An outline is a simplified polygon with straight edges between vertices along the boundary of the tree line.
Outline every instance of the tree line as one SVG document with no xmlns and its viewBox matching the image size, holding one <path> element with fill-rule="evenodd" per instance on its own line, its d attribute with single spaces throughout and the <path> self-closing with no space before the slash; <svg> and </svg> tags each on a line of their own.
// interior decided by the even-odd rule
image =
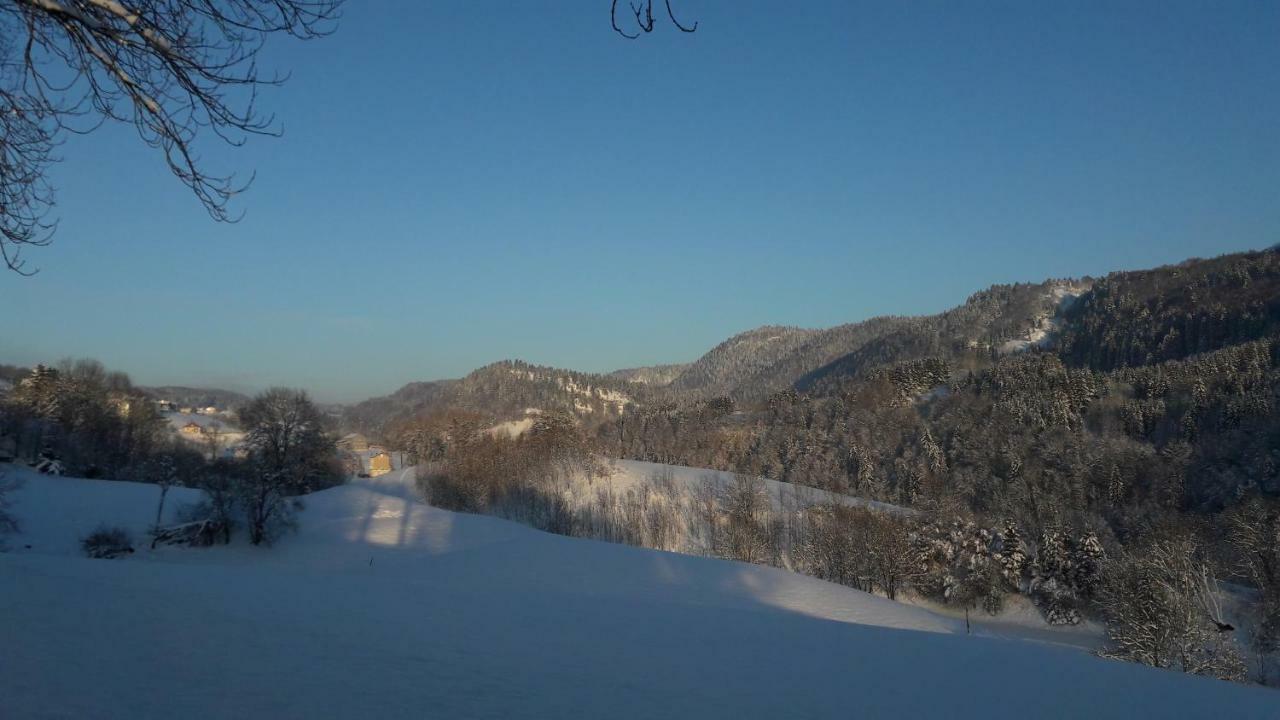
<svg viewBox="0 0 1280 720">
<path fill-rule="evenodd" d="M 209 529 L 202 541 L 229 543 L 234 529 L 243 526 L 253 544 L 269 543 L 292 523 L 296 496 L 339 483 L 344 479 L 328 422 L 304 391 L 278 388 L 263 391 L 237 412 L 245 436 L 237 453 L 229 454 L 213 443 L 190 442 L 176 436 L 152 398 L 135 387 L 126 374 L 108 371 L 95 360 L 65 361 L 55 367 L 41 365 L 17 375 L 17 382 L 0 401 L 0 440 L 12 447 L 15 458 L 52 474 L 154 483 L 162 488 L 156 523 L 158 531 L 168 487 L 200 488 L 204 498 L 198 507 L 186 509 L 186 519 Z"/>
</svg>

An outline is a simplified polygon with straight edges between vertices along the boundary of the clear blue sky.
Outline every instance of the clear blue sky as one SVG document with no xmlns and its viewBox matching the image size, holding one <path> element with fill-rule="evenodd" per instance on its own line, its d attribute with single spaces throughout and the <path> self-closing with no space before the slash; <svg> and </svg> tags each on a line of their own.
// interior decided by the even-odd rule
<svg viewBox="0 0 1280 720">
<path fill-rule="evenodd" d="M 935 313 L 994 283 L 1105 273 L 1280 243 L 1280 4 L 1273 2 L 807 2 L 674 0 L 681 15 L 702 25 L 688 36 L 661 22 L 653 35 L 626 42 L 608 29 L 608 0 L 521 3 L 459 2 L 351 2 L 335 36 L 315 43 L 276 42 L 263 62 L 293 72 L 289 85 L 264 97 L 286 134 L 235 150 L 207 144 L 203 155 L 214 168 L 258 172 L 240 224 L 219 226 L 126 128 L 69 140 L 55 173 L 61 222 L 55 246 L 28 256 L 43 271 L 32 280 L 0 275 L 0 362 L 27 363 L 69 355 L 95 357 L 145 383 L 207 384 L 244 390 L 280 383 L 306 387 L 321 399 L 347 401 L 387 392 L 410 380 L 459 376 L 482 364 L 508 357 L 593 371 L 692 359 L 733 333 L 763 324 L 827 326 L 877 315 Z"/>
</svg>

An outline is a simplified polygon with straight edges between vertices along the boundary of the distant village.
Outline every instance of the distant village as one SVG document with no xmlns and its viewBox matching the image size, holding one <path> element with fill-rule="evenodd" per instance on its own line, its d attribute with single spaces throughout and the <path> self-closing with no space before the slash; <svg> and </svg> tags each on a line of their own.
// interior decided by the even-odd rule
<svg viewBox="0 0 1280 720">
<path fill-rule="evenodd" d="M 238 427 L 236 414 L 232 410 L 211 405 L 199 407 L 184 405 L 165 399 L 155 400 L 157 408 L 169 421 L 175 432 L 183 439 L 209 447 L 219 456 L 231 458 L 242 458 L 247 454 L 243 444 L 244 434 Z M 367 437 L 358 433 L 350 433 L 335 441 L 335 450 L 341 458 L 347 476 L 367 478 L 378 477 L 405 467 L 404 454 L 370 442 Z"/>
<path fill-rule="evenodd" d="M 144 404 L 150 404 L 174 436 L 190 444 L 207 458 L 244 459 L 249 455 L 245 432 L 234 407 L 211 402 L 213 396 L 157 397 L 112 389 L 104 391 L 102 403 L 120 418 L 127 418 Z M 333 450 L 348 478 L 375 478 L 407 467 L 405 454 L 371 442 L 363 434 L 351 433 L 333 440 Z M 20 434 L 0 427 L 0 463 L 26 462 L 46 474 L 62 474 L 62 461 L 43 446 L 45 441 L 28 433 L 25 446 L 19 447 Z M 11 368 L 14 372 L 0 378 L 0 401 L 4 401 L 20 389 L 37 398 L 56 392 L 58 369 L 39 365 L 31 370 Z"/>
</svg>

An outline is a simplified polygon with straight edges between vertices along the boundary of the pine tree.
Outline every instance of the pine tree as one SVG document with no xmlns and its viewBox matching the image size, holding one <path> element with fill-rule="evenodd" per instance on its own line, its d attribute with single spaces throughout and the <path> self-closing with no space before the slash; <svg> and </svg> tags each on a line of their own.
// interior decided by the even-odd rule
<svg viewBox="0 0 1280 720">
<path fill-rule="evenodd" d="M 1062 530 L 1055 528 L 1048 528 L 1042 534 L 1036 557 L 1030 591 L 1037 604 L 1043 611 L 1048 622 L 1055 625 L 1078 624 L 1081 618 L 1077 608 L 1078 600 L 1069 577 L 1071 573 L 1071 559 Z"/>
<path fill-rule="evenodd" d="M 1003 577 L 1008 584 L 1018 591 L 1021 587 L 1022 577 L 1027 564 L 1027 558 L 1016 522 L 1012 519 L 1007 519 L 1000 536 L 1001 551 L 999 558 Z"/>
<path fill-rule="evenodd" d="M 1096 592 L 1100 583 L 1102 563 L 1104 556 L 1104 549 L 1097 535 L 1092 531 L 1087 531 L 1076 539 L 1071 548 L 1070 578 L 1075 591 L 1082 598 L 1091 598 Z"/>
</svg>

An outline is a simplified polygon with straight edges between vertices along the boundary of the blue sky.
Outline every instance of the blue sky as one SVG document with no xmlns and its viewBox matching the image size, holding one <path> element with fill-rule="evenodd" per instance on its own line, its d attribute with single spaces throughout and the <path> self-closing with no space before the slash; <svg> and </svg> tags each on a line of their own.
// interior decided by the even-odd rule
<svg viewBox="0 0 1280 720">
<path fill-rule="evenodd" d="M 724 338 L 760 324 L 827 326 L 877 315 L 935 313 L 994 283 L 1104 273 L 1280 243 L 1280 4 L 1269 2 L 805 2 L 673 0 L 680 15 L 701 25 L 691 36 L 660 22 L 654 34 L 626 42 L 608 29 L 608 0 L 547 3 L 463 2 L 350 3 L 335 36 L 314 43 L 275 42 L 263 64 L 293 73 L 289 84 L 264 96 L 286 133 L 233 150 L 209 143 L 202 154 L 213 169 L 258 173 L 237 225 L 215 224 L 155 155 L 122 127 L 67 141 L 54 173 L 61 223 L 54 246 L 28 255 L 43 271 L 32 280 L 0 275 L 0 362 L 30 363 L 70 355 L 95 357 L 147 384 L 182 383 L 253 389 L 272 384 L 302 385 L 324 400 L 348 401 L 390 391 L 407 381 L 459 376 L 480 365 L 507 357 L 592 371 L 693 359 Z"/>
</svg>

